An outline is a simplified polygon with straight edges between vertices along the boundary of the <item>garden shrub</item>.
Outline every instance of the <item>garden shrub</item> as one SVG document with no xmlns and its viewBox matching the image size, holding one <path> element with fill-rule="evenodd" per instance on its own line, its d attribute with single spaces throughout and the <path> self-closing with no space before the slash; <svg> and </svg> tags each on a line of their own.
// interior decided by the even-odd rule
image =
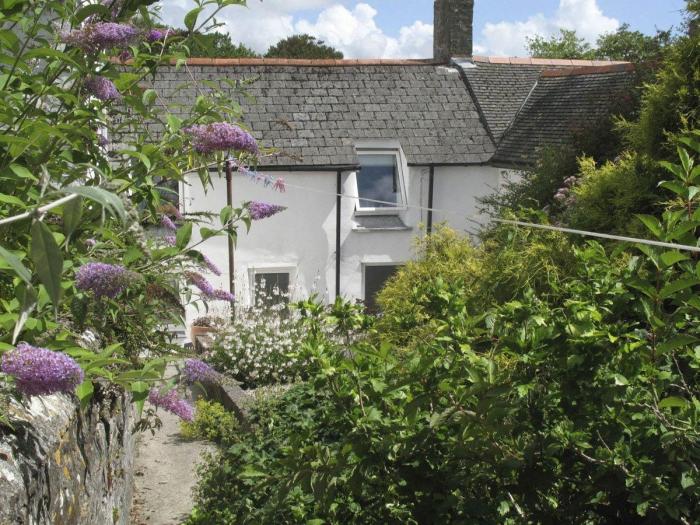
<svg viewBox="0 0 700 525">
<path fill-rule="evenodd" d="M 186 421 L 181 421 L 181 434 L 187 439 L 193 439 L 208 440 L 219 444 L 226 445 L 235 442 L 240 431 L 238 422 L 234 414 L 226 409 L 223 405 L 217 402 L 200 399 L 195 403 L 195 416 L 194 420 L 190 422 Z"/>
<path fill-rule="evenodd" d="M 197 237 L 236 236 L 239 224 L 250 226 L 252 202 L 240 208 L 225 207 L 215 219 L 221 227 L 211 228 L 210 217 L 183 216 L 171 191 L 190 174 L 199 174 L 203 186 L 210 186 L 212 166 L 222 171 L 225 159 L 231 159 L 241 171 L 257 163 L 259 148 L 254 138 L 240 126 L 241 110 L 238 100 L 243 90 L 228 94 L 211 85 L 202 91 L 187 109 L 179 101 L 165 102 L 146 83 L 162 67 L 185 62 L 193 35 L 213 29 L 220 9 L 246 1 L 198 0 L 185 17 L 187 32 L 162 28 L 157 6 L 151 1 L 14 0 L 0 3 L 0 188 L 0 371 L 0 394 L 76 393 L 85 406 L 95 391 L 94 382 L 110 383 L 126 390 L 141 410 L 150 390 L 160 406 L 190 417 L 192 408 L 173 391 L 160 392 L 166 363 L 183 349 L 173 344 L 169 326 L 182 324 L 183 302 L 233 301 L 230 292 L 213 288 L 201 272 L 218 272 L 198 249 Z"/>
<path fill-rule="evenodd" d="M 634 235 L 644 234 L 643 226 L 634 218 L 634 214 L 645 213 L 658 214 L 661 207 L 659 202 L 661 198 L 656 189 L 658 182 L 658 170 L 647 158 L 630 153 L 624 153 L 617 159 L 598 166 L 593 158 L 587 157 L 580 159 L 578 179 L 571 191 L 571 199 L 564 214 L 566 224 L 574 228 L 592 231 Z"/>
<path fill-rule="evenodd" d="M 444 225 L 438 225 L 433 233 L 416 241 L 416 257 L 401 268 L 393 278 L 389 280 L 377 298 L 383 312 L 377 323 L 382 338 L 400 345 L 423 342 L 436 336 L 434 298 L 426 293 L 422 283 L 439 278 L 460 288 L 471 308 L 485 310 L 497 302 L 510 300 L 524 289 L 531 288 L 541 293 L 551 293 L 552 285 L 567 276 L 573 262 L 570 242 L 564 235 L 554 232 L 530 230 L 504 225 L 493 228 L 487 232 L 481 245 L 474 246 L 467 235 L 455 231 Z M 535 217 L 541 220 L 541 215 Z"/>
<path fill-rule="evenodd" d="M 557 191 L 563 184 L 566 178 L 576 174 L 577 170 L 577 148 L 572 146 L 555 147 L 551 146 L 543 148 L 539 151 L 536 163 L 531 169 L 523 171 L 520 175 L 511 179 L 506 179 L 502 187 L 498 191 L 478 200 L 485 210 L 496 215 L 516 212 L 521 209 L 544 209 L 552 205 L 554 196 Z"/>
<path fill-rule="evenodd" d="M 550 290 L 520 287 L 507 299 L 489 305 L 474 304 L 464 280 L 446 280 L 437 276 L 413 283 L 430 304 L 436 336 L 398 351 L 379 336 L 359 339 L 347 347 L 320 328 L 331 320 L 322 308 L 305 304 L 301 312 L 308 331 L 302 348 L 309 359 L 309 380 L 253 410 L 254 429 L 205 468 L 189 524 L 219 523 L 380 524 L 486 523 L 491 524 L 559 523 L 605 524 L 610 523 L 693 524 L 700 513 L 700 351 L 698 260 L 684 251 L 641 245 L 609 251 L 595 241 L 574 249 L 567 276 L 548 281 Z M 656 238 L 668 242 L 694 243 L 700 226 L 699 197 L 693 189 L 700 175 L 685 152 L 679 165 L 670 166 L 676 200 L 660 220 L 650 215 L 639 218 Z"/>
<path fill-rule="evenodd" d="M 285 301 L 275 301 L 271 302 L 261 297 L 252 308 L 238 308 L 235 317 L 219 327 L 216 339 L 210 352 L 205 356 L 205 360 L 220 372 L 240 382 L 243 388 L 256 388 L 260 386 L 294 382 L 305 376 L 305 361 L 299 358 L 297 353 L 299 342 L 303 337 L 303 328 L 297 314 L 289 308 Z"/>
</svg>

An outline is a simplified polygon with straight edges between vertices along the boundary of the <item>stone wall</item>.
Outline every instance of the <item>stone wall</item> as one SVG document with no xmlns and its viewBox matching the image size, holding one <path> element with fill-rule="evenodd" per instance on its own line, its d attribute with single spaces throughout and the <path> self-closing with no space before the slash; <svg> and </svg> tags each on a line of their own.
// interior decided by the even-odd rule
<svg viewBox="0 0 700 525">
<path fill-rule="evenodd" d="M 134 422 L 134 412 L 128 396 L 113 389 L 97 388 L 92 403 L 82 410 L 74 398 L 64 395 L 43 396 L 12 402 L 9 409 L 13 430 L 0 427 L 0 524 L 24 525 L 35 524 L 68 525 L 77 524 L 101 525 L 128 524 L 132 494 L 134 437 L 131 433 Z"/>
</svg>

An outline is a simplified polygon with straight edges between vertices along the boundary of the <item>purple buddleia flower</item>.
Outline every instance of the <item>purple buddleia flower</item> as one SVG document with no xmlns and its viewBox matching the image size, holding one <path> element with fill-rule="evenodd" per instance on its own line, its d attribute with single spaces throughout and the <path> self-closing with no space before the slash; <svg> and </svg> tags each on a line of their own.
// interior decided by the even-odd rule
<svg viewBox="0 0 700 525">
<path fill-rule="evenodd" d="M 233 150 L 247 152 L 256 155 L 259 151 L 258 146 L 254 138 L 250 134 L 239 127 L 229 123 L 222 122 L 202 125 L 195 125 L 182 130 L 191 137 L 195 150 L 199 153 L 209 153 L 217 151 L 224 151 Z"/>
<path fill-rule="evenodd" d="M 89 52 L 115 48 L 123 48 L 134 42 L 139 37 L 140 33 L 138 29 L 131 25 L 112 22 L 98 22 L 87 24 L 81 28 L 61 35 L 61 39 L 65 43 L 77 46 Z"/>
<path fill-rule="evenodd" d="M 196 287 L 201 291 L 204 296 L 209 297 L 213 297 L 216 290 L 212 284 L 203 276 L 196 272 L 186 272 L 186 275 L 188 282 Z"/>
<path fill-rule="evenodd" d="M 25 343 L 20 343 L 15 350 L 3 354 L 0 369 L 5 373 L 14 377 L 19 391 L 27 395 L 47 395 L 60 392 L 69 394 L 74 392 L 76 387 L 83 382 L 84 374 L 79 365 L 69 356 L 61 352 L 56 352 L 43 348 L 34 347 Z"/>
<path fill-rule="evenodd" d="M 210 271 L 214 274 L 221 277 L 222 273 L 221 271 L 218 267 L 207 255 L 203 254 L 202 253 L 203 260 L 206 267 Z"/>
<path fill-rule="evenodd" d="M 201 360 L 193 359 L 186 359 L 183 372 L 186 382 L 190 384 L 198 382 L 205 383 L 205 382 L 214 383 L 218 383 L 220 380 L 220 374 L 209 365 Z"/>
<path fill-rule="evenodd" d="M 120 294 L 138 275 L 119 265 L 113 265 L 104 263 L 92 262 L 84 265 L 79 268 L 76 273 L 75 283 L 77 288 L 84 291 L 92 291 L 97 298 L 106 297 L 113 298 Z"/>
<path fill-rule="evenodd" d="M 176 415 L 186 421 L 192 421 L 194 418 L 194 409 L 188 401 L 179 397 L 177 391 L 174 389 L 164 392 L 154 388 L 149 393 L 148 399 L 151 404 L 157 408 L 161 408 Z"/>
<path fill-rule="evenodd" d="M 258 201 L 252 201 L 247 205 L 250 215 L 253 220 L 261 220 L 275 215 L 287 209 L 285 207 Z"/>
<path fill-rule="evenodd" d="M 231 292 L 221 289 L 217 289 L 214 293 L 212 298 L 228 302 L 235 302 L 235 296 Z"/>
<path fill-rule="evenodd" d="M 203 297 L 210 300 L 220 300 L 230 302 L 235 302 L 235 296 L 226 290 L 219 289 L 215 289 L 213 285 L 203 276 L 196 272 L 189 271 L 185 273 L 185 275 L 189 284 L 193 285 L 199 289 Z"/>
<path fill-rule="evenodd" d="M 130 50 L 122 50 L 118 55 L 118 59 L 122 62 L 126 62 L 132 59 L 133 55 Z"/>
<path fill-rule="evenodd" d="M 88 93 L 103 101 L 113 101 L 121 99 L 121 95 L 112 81 L 104 77 L 98 76 L 94 76 L 87 79 L 84 85 Z"/>
<path fill-rule="evenodd" d="M 109 145 L 110 141 L 109 141 L 108 137 L 101 133 L 98 133 L 97 136 L 98 141 L 98 145 L 103 148 Z"/>
<path fill-rule="evenodd" d="M 172 30 L 168 28 L 153 28 L 148 32 L 146 36 L 146 40 L 150 43 L 160 42 L 165 40 L 172 32 Z"/>
<path fill-rule="evenodd" d="M 165 243 L 170 246 L 176 246 L 177 242 L 177 240 L 176 236 L 172 235 L 167 235 L 169 236 L 165 236 L 164 239 Z"/>
<path fill-rule="evenodd" d="M 166 215 L 162 215 L 161 218 L 161 226 L 166 229 L 169 230 L 174 231 L 178 230 L 176 224 L 172 221 L 170 217 Z"/>
</svg>

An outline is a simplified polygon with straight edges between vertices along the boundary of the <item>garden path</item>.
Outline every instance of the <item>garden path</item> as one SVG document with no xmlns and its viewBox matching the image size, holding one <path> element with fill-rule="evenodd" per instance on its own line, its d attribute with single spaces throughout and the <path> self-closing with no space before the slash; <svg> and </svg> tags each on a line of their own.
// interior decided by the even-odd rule
<svg viewBox="0 0 700 525">
<path fill-rule="evenodd" d="M 180 437 L 180 419 L 174 415 L 159 409 L 158 414 L 164 426 L 153 435 L 149 432 L 139 435 L 135 463 L 135 487 L 131 525 L 180 525 L 189 515 L 193 505 L 192 491 L 196 483 L 196 468 L 203 452 L 213 451 L 213 446 L 207 442 L 185 440 Z"/>
</svg>

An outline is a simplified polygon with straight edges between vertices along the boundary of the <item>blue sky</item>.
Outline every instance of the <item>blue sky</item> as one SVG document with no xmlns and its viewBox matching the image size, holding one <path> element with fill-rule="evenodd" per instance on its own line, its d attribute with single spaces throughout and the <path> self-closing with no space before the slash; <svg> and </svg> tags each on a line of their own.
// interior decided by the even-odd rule
<svg viewBox="0 0 700 525">
<path fill-rule="evenodd" d="M 263 0 L 248 0 L 249 8 L 228 7 L 220 17 L 235 41 L 241 41 L 261 52 L 280 39 L 295 33 L 305 32 L 318 37 L 344 52 L 347 58 L 391 57 L 430 57 L 432 49 L 433 0 Z M 476 0 L 475 15 L 475 54 L 516 56 L 525 54 L 525 40 L 537 34 L 545 36 L 557 32 L 559 28 L 575 29 L 580 35 L 591 41 L 602 33 L 614 30 L 626 21 L 635 29 L 651 34 L 658 28 L 665 29 L 681 23 L 684 0 Z M 192 7 L 191 0 L 163 0 L 163 14 L 168 24 L 180 26 L 185 12 Z"/>
<path fill-rule="evenodd" d="M 645 33 L 653 33 L 656 27 L 664 29 L 679 22 L 681 18 L 680 11 L 686 3 L 682 0 L 598 0 L 598 4 L 605 14 L 624 22 Z M 478 33 L 486 22 L 511 21 L 522 20 L 538 12 L 554 12 L 559 4 L 558 0 L 476 0 L 475 23 Z M 416 20 L 430 21 L 432 18 L 433 0 L 416 0 L 412 1 L 396 0 L 370 0 L 369 3 L 378 10 L 377 22 L 388 34 L 396 35 L 401 27 L 409 25 Z M 344 1 L 343 5 L 350 6 L 357 2 Z M 304 16 L 313 16 L 312 12 L 307 12 Z"/>
</svg>

